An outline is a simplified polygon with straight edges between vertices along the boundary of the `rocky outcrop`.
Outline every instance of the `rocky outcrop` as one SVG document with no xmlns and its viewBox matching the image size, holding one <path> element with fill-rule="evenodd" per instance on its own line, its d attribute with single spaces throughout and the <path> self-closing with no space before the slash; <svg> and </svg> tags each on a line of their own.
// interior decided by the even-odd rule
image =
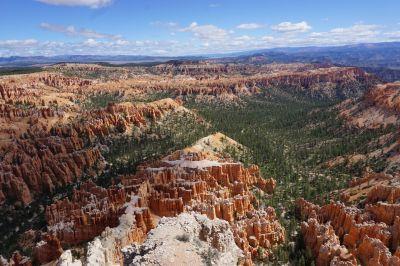
<svg viewBox="0 0 400 266">
<path fill-rule="evenodd" d="M 56 236 L 46 234 L 43 238 L 43 240 L 38 243 L 35 247 L 34 252 L 34 256 L 35 262 L 41 264 L 39 265 L 45 264 L 54 260 L 58 259 L 63 252 L 60 242 Z"/>
<path fill-rule="evenodd" d="M 342 250 L 356 256 L 357 260 L 361 261 L 365 265 L 398 265 L 397 253 L 399 241 L 399 232 L 400 218 L 397 214 L 399 209 L 397 204 L 391 204 L 383 202 L 367 204 L 363 210 L 355 207 L 347 207 L 341 203 L 331 203 L 320 207 L 303 200 L 297 200 L 298 211 L 303 220 L 302 229 L 305 244 L 312 249 L 318 265 L 327 265 L 333 261 L 332 254 L 337 254 L 329 250 Z M 329 239 L 329 248 L 319 248 L 324 243 L 320 239 Z M 336 258 L 336 262 L 340 259 Z"/>
<path fill-rule="evenodd" d="M 360 100 L 355 102 L 353 101 L 343 103 L 341 107 L 341 116 L 345 118 L 350 125 L 361 128 L 376 128 L 385 127 L 389 125 L 399 125 L 399 120 L 400 102 L 399 98 L 400 92 L 400 83 L 388 83 L 386 84 L 379 84 L 368 90 Z"/>
<path fill-rule="evenodd" d="M 0 255 L 0 266 L 31 266 L 33 265 L 31 259 L 28 257 L 21 255 L 20 252 L 16 251 L 12 254 L 10 260 L 6 260 L 5 258 Z"/>
<path fill-rule="evenodd" d="M 40 73 L 24 75 L 11 76 L 0 79 L 0 98 L 6 103 L 11 104 L 22 103 L 37 104 L 35 105 L 41 104 L 43 100 L 42 96 L 46 96 L 46 86 L 54 88 L 60 92 L 77 92 L 93 84 L 93 81 L 74 77 L 69 77 L 56 73 L 42 72 Z"/>
<path fill-rule="evenodd" d="M 147 208 L 145 207 L 136 207 L 137 202 L 132 202 L 132 204 L 127 208 L 125 213 L 119 219 L 119 225 L 114 228 L 108 228 L 98 237 L 88 244 L 88 250 L 86 255 L 87 265 L 99 265 L 122 264 L 123 261 L 122 248 L 133 243 L 139 243 L 145 240 L 149 231 L 154 227 L 154 222 Z"/>
<path fill-rule="evenodd" d="M 135 242 L 141 242 L 145 239 L 148 232 L 155 226 L 155 222 L 148 208 L 143 205 L 143 201 L 140 197 L 126 194 L 124 188 L 119 187 L 114 187 L 107 189 L 96 186 L 93 182 L 89 181 L 81 185 L 80 189 L 74 191 L 71 201 L 67 199 L 58 202 L 46 208 L 46 218 L 48 225 L 48 232 L 51 234 L 65 246 L 69 246 L 89 242 L 87 250 L 86 258 L 88 265 L 104 265 L 122 262 L 121 248 Z M 61 254 L 54 258 L 53 260 L 58 258 Z"/>
<path fill-rule="evenodd" d="M 67 125 L 57 125 L 47 131 L 42 128 L 36 128 L 28 131 L 1 150 L 2 156 L 0 163 L 0 188 L 2 192 L 0 196 L 0 203 L 6 198 L 11 201 L 19 201 L 26 205 L 43 192 L 52 193 L 55 189 L 77 181 L 84 174 L 96 175 L 96 171 L 101 171 L 104 163 L 100 152 L 96 144 L 105 138 L 123 133 L 135 126 L 138 127 L 146 125 L 147 121 L 158 119 L 166 112 L 177 110 L 180 106 L 179 102 L 170 99 L 166 99 L 148 104 L 137 105 L 127 104 L 111 104 L 106 108 L 86 113 L 81 118 Z"/>
<path fill-rule="evenodd" d="M 135 175 L 119 176 L 120 184 L 107 189 L 98 187 L 91 181 L 82 184 L 79 189 L 73 191 L 71 199 L 61 200 L 47 207 L 46 212 L 49 233 L 57 237 L 64 246 L 74 245 L 90 241 L 87 247 L 86 260 L 89 265 L 121 263 L 123 257 L 121 251 L 122 247 L 144 241 L 148 233 L 155 225 L 155 216 L 166 217 L 173 217 L 187 213 L 194 213 L 197 221 L 204 215 L 203 221 L 215 220 L 217 224 L 222 223 L 232 236 L 232 242 L 235 248 L 240 247 L 240 253 L 246 263 L 251 265 L 252 259 L 270 257 L 272 248 L 284 242 L 285 230 L 279 223 L 273 208 L 256 209 L 257 200 L 253 193 L 254 188 L 261 193 L 273 192 L 276 184 L 275 180 L 262 178 L 257 166 L 246 167 L 223 156 L 217 150 L 223 150 L 226 143 L 234 144 L 234 141 L 219 133 L 200 140 L 193 146 L 173 153 L 158 161 L 142 164 Z M 202 234 L 203 240 L 221 252 L 225 244 L 219 242 L 217 235 L 207 236 Z"/>
<path fill-rule="evenodd" d="M 89 181 L 82 184 L 80 189 L 75 189 L 71 200 L 65 199 L 57 202 L 51 205 L 46 208 L 46 219 L 48 226 L 48 231 L 58 237 L 61 243 L 71 245 L 86 242 L 101 234 L 106 227 L 116 227 L 119 222 L 119 218 L 123 212 L 123 207 L 126 201 L 126 197 L 124 189 L 120 188 L 112 188 L 106 189 L 96 186 L 93 182 Z"/>
<path fill-rule="evenodd" d="M 240 219 L 233 224 L 232 229 L 234 233 L 236 243 L 244 252 L 247 258 L 258 259 L 269 257 L 271 254 L 271 249 L 285 241 L 285 231 L 284 229 L 277 220 L 275 210 L 271 207 L 269 207 L 265 210 L 248 212 L 245 218 Z"/>
<path fill-rule="evenodd" d="M 306 222 L 301 223 L 301 231 L 303 235 L 306 246 L 311 249 L 312 253 L 316 260 L 316 265 L 357 265 L 357 260 L 355 256 L 351 253 L 350 253 L 346 247 L 340 244 L 339 237 L 335 234 L 335 230 L 333 228 L 330 224 L 320 224 L 317 219 L 311 218 Z"/>
<path fill-rule="evenodd" d="M 83 266 L 82 261 L 73 257 L 71 250 L 66 250 L 68 251 L 63 252 L 60 257 L 56 262 L 56 265 L 61 266 Z"/>
<path fill-rule="evenodd" d="M 378 239 L 367 237 L 363 238 L 361 243 L 358 247 L 356 253 L 360 261 L 364 265 L 380 265 L 384 266 L 395 265 L 400 265 L 400 254 L 396 253 L 397 254 L 392 255 L 387 246 Z"/>
<path fill-rule="evenodd" d="M 43 82 L 44 84 L 48 86 L 60 88 L 71 87 L 77 87 L 79 88 L 90 85 L 93 83 L 91 80 L 83 80 L 79 78 L 73 77 L 68 77 L 58 74 L 47 73 L 39 75 L 38 80 L 39 82 Z"/>
<path fill-rule="evenodd" d="M 367 195 L 367 199 L 366 202 L 369 203 L 376 203 L 379 201 L 385 201 L 388 203 L 392 204 L 397 202 L 400 198 L 400 189 L 398 186 L 388 185 L 376 185 L 371 189 Z"/>
<path fill-rule="evenodd" d="M 156 228 L 152 230 L 145 242 L 143 244 L 130 246 L 123 249 L 124 259 L 124 265 L 174 265 L 178 264 L 191 265 L 203 265 L 207 264 L 222 265 L 236 265 L 244 259 L 242 252 L 235 244 L 234 238 L 228 222 L 218 219 L 210 220 L 206 216 L 194 213 L 183 213 L 178 216 L 171 218 L 162 218 Z"/>
<path fill-rule="evenodd" d="M 174 153 L 151 165 L 146 165 L 141 168 L 136 175 L 121 177 L 121 182 L 128 191 L 141 195 L 142 200 L 147 203 L 151 211 L 160 216 L 174 216 L 183 212 L 194 211 L 205 215 L 210 219 L 221 219 L 230 223 L 234 234 L 236 244 L 243 250 L 247 261 L 254 259 L 261 255 L 268 257 L 272 248 L 284 241 L 285 232 L 282 226 L 278 222 L 273 208 L 256 210 L 253 206 L 258 203 L 251 189 L 255 187 L 264 192 L 272 192 L 276 184 L 274 179 L 263 179 L 260 175 L 258 167 L 254 165 L 246 168 L 240 163 L 229 161 L 210 149 L 207 143 L 213 143 L 217 148 L 219 145 L 218 141 L 231 142 L 221 134 L 217 134 L 213 137 L 207 137 L 207 141 L 200 140 L 192 147 Z M 265 250 L 264 254 L 259 254 L 260 249 Z"/>
<path fill-rule="evenodd" d="M 86 172 L 93 171 L 95 166 L 101 167 L 102 157 L 98 149 L 89 147 L 85 149 L 82 140 L 74 136 L 63 138 L 44 134 L 40 136 L 33 135 L 26 139 L 15 140 L 14 145 L 3 149 L 3 157 L 0 163 L 0 188 L 7 199 L 11 201 L 20 201 L 27 206 L 33 199 L 35 194 L 39 194 L 45 192 L 52 193 L 55 188 L 64 186 L 77 180 Z"/>
</svg>

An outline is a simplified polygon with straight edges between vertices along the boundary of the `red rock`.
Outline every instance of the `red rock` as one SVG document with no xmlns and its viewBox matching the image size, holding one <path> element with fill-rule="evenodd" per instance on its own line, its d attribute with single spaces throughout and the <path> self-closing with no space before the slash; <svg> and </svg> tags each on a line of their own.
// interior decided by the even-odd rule
<svg viewBox="0 0 400 266">
<path fill-rule="evenodd" d="M 205 214 L 211 219 L 219 218 L 227 221 L 232 225 L 236 244 L 245 251 L 248 261 L 257 257 L 259 247 L 265 248 L 266 252 L 265 256 L 269 256 L 272 247 L 284 242 L 285 230 L 278 222 L 273 208 L 268 208 L 264 211 L 254 209 L 253 204 L 257 204 L 257 200 L 251 191 L 251 187 L 257 187 L 271 194 L 276 184 L 274 179 L 262 179 L 257 166 L 243 167 L 241 163 L 228 162 L 214 154 L 212 155 L 201 152 L 177 152 L 152 165 L 143 165 L 136 175 L 125 176 L 121 177 L 121 182 L 128 191 L 135 193 L 140 193 L 143 202 L 148 205 L 150 210 L 160 216 L 174 216 L 184 211 L 194 211 Z M 208 158 L 212 158 L 217 161 L 209 166 Z M 183 166 L 175 165 L 173 161 L 180 161 Z"/>
<path fill-rule="evenodd" d="M 9 261 L 5 260 L 1 260 L 3 259 L 0 255 L 0 266 L 32 266 L 32 262 L 30 258 L 27 257 L 22 255 L 17 251 L 15 251 L 12 255 Z"/>
<path fill-rule="evenodd" d="M 60 242 L 57 237 L 48 234 L 44 236 L 42 241 L 37 244 L 34 250 L 34 257 L 36 262 L 42 265 L 58 259 L 61 254 L 62 254 L 63 250 L 61 246 Z"/>
<path fill-rule="evenodd" d="M 91 145 L 99 138 L 114 134 L 118 134 L 125 131 L 129 125 L 144 125 L 148 119 L 157 119 L 165 112 L 174 110 L 179 107 L 178 103 L 170 99 L 166 99 L 139 106 L 131 105 L 115 104 L 103 109 L 87 113 L 81 118 L 87 122 L 75 121 L 70 124 L 54 126 L 48 132 L 41 129 L 28 129 L 27 134 L 17 138 L 14 142 L 0 150 L 3 158 L 0 162 L 0 203 L 5 196 L 11 200 L 20 201 L 25 205 L 29 204 L 36 196 L 46 192 L 51 192 L 55 189 L 72 183 L 80 179 L 83 174 L 93 172 L 96 168 L 101 172 L 104 162 L 99 150 Z"/>
<path fill-rule="evenodd" d="M 80 190 L 74 190 L 71 202 L 67 199 L 54 203 L 46 208 L 46 220 L 48 224 L 48 230 L 53 234 L 64 244 L 78 244 L 92 239 L 103 231 L 107 227 L 114 227 L 118 225 L 119 221 L 119 217 L 123 212 L 123 206 L 126 201 L 126 195 L 124 190 L 115 188 L 106 189 L 98 187 L 93 182 L 89 181 L 81 185 Z"/>
<path fill-rule="evenodd" d="M 400 219 L 396 216 L 397 208 L 397 204 L 380 203 L 368 205 L 363 209 L 358 209 L 354 207 L 347 207 L 339 203 L 331 203 L 320 207 L 302 200 L 297 201 L 299 211 L 302 213 L 302 219 L 308 220 L 308 224 L 312 219 L 313 229 L 304 223 L 303 231 L 303 237 L 304 235 L 323 227 L 330 229 L 324 233 L 319 233 L 325 237 L 331 235 L 336 237 L 335 243 L 339 245 L 343 245 L 360 260 L 366 265 L 397 265 L 397 257 L 393 258 L 390 252 L 390 248 L 395 252 L 398 248 Z M 314 255 L 318 258 L 322 257 L 327 258 L 321 266 L 334 260 L 331 256 L 319 255 L 322 251 L 313 241 L 318 238 L 313 237 L 312 239 L 305 239 L 306 246 L 314 247 Z"/>
</svg>

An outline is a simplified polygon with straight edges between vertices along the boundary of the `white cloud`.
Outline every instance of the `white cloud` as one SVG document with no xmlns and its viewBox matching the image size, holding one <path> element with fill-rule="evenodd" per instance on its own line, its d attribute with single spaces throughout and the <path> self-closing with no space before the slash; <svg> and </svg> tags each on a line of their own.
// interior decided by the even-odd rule
<svg viewBox="0 0 400 266">
<path fill-rule="evenodd" d="M 272 36 L 263 36 L 261 39 L 262 41 L 271 42 L 272 41 L 276 39 Z"/>
<path fill-rule="evenodd" d="M 92 39 L 87 39 L 83 44 L 90 47 L 94 47 L 98 45 L 99 44 L 96 40 Z"/>
<path fill-rule="evenodd" d="M 229 35 L 229 32 L 223 29 L 222 29 L 210 24 L 204 25 L 199 25 L 195 22 L 193 22 L 186 28 L 181 29 L 180 31 L 185 32 L 190 32 L 194 34 L 194 36 L 198 38 L 203 40 L 214 41 L 221 41 L 227 39 Z"/>
<path fill-rule="evenodd" d="M 332 35 L 339 36 L 353 36 L 364 37 L 373 36 L 377 34 L 378 34 L 377 28 L 378 30 L 380 26 L 376 25 L 356 24 L 352 26 L 347 28 L 336 28 L 331 30 L 330 32 Z"/>
<path fill-rule="evenodd" d="M 256 23 L 243 23 L 245 24 L 241 24 L 236 27 L 237 28 L 239 29 L 250 30 L 258 29 L 264 27 L 264 25 Z"/>
<path fill-rule="evenodd" d="M 123 45 L 128 45 L 131 43 L 129 41 L 120 39 L 121 40 L 117 40 L 115 43 L 118 45 L 125 46 Z"/>
<path fill-rule="evenodd" d="M 392 32 L 389 32 L 385 33 L 385 37 L 386 36 L 391 39 L 394 40 L 399 40 L 400 38 L 400 31 L 396 31 Z"/>
<path fill-rule="evenodd" d="M 309 41 L 318 44 L 346 44 L 362 42 L 374 42 L 378 40 L 383 41 L 387 40 L 384 33 L 382 37 L 379 30 L 380 26 L 372 24 L 355 24 L 355 25 L 348 27 L 335 28 L 329 31 L 325 32 L 312 32 L 309 36 Z"/>
<path fill-rule="evenodd" d="M 216 3 L 213 3 L 209 4 L 209 7 L 212 8 L 217 8 L 221 6 L 220 4 Z"/>
<path fill-rule="evenodd" d="M 243 36 L 236 37 L 235 40 L 240 41 L 249 41 L 253 39 L 254 38 L 247 35 L 241 35 Z"/>
<path fill-rule="evenodd" d="M 114 1 L 112 0 L 35 0 L 46 4 L 56 5 L 73 6 L 86 6 L 92 8 L 100 8 L 109 5 Z"/>
<path fill-rule="evenodd" d="M 307 22 L 303 21 L 298 23 L 287 22 L 283 22 L 276 25 L 271 26 L 271 29 L 278 32 L 285 33 L 308 32 L 306 31 L 308 31 L 312 28 L 311 27 Z"/>
<path fill-rule="evenodd" d="M 214 25 L 200 25 L 195 22 L 185 28 L 181 29 L 177 28 L 176 34 L 177 40 L 127 40 L 108 37 L 113 35 L 107 35 L 87 30 L 79 30 L 72 26 L 53 29 L 69 36 L 78 36 L 83 39 L 72 39 L 68 42 L 48 41 L 38 41 L 34 39 L 16 40 L 0 40 L 0 56 L 26 55 L 94 54 L 112 55 L 121 54 L 164 55 L 182 55 L 195 54 L 218 53 L 278 47 L 289 47 L 314 45 L 318 46 L 352 44 L 357 43 L 367 43 L 400 40 L 400 32 L 396 30 L 384 32 L 385 27 L 371 24 L 356 24 L 346 27 L 334 28 L 328 31 L 299 34 L 282 34 L 273 32 L 260 37 L 252 34 L 240 35 L 232 31 L 225 30 Z M 190 33 L 194 37 L 183 38 L 182 32 Z"/>
<path fill-rule="evenodd" d="M 118 55 L 122 54 L 143 55 L 159 55 L 167 53 L 176 55 L 188 50 L 193 46 L 186 43 L 181 43 L 174 41 L 156 41 L 148 40 L 128 41 L 124 40 L 108 41 L 101 41 L 90 38 L 83 41 L 71 42 L 46 41 L 42 42 L 31 39 L 25 40 L 0 40 L 0 56 L 6 56 L 6 57 L 15 55 L 22 56 L 42 55 L 46 56 L 59 55 L 72 55 L 76 54 L 87 55 Z"/>
<path fill-rule="evenodd" d="M 24 40 L 0 40 L 0 46 L 3 47 L 28 47 L 34 45 L 38 43 L 38 41 L 34 39 L 26 39 Z"/>
<path fill-rule="evenodd" d="M 123 38 L 121 37 L 123 36 L 119 35 L 101 33 L 88 29 L 83 28 L 77 29 L 73 26 L 72 25 L 68 26 L 59 25 L 46 23 L 41 23 L 40 26 L 41 28 L 49 31 L 61 33 L 68 36 L 80 37 L 96 39 L 111 39 L 115 40 Z"/>
</svg>

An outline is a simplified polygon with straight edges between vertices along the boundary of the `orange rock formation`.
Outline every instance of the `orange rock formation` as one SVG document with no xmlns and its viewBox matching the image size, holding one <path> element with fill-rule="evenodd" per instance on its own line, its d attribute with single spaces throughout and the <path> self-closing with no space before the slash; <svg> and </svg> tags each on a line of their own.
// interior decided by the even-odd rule
<svg viewBox="0 0 400 266">
<path fill-rule="evenodd" d="M 347 262 L 342 265 L 357 265 L 357 260 L 362 262 L 363 265 L 398 265 L 400 262 L 398 243 L 399 245 L 399 235 L 400 217 L 396 215 L 398 209 L 397 204 L 392 204 L 380 202 L 366 205 L 365 209 L 359 209 L 355 207 L 347 207 L 341 203 L 332 203 L 319 207 L 300 198 L 296 203 L 299 214 L 306 221 L 302 223 L 302 231 L 304 238 L 305 244 L 312 249 L 318 265 L 329 265 L 329 263 L 342 263 Z M 334 258 L 335 253 L 336 255 L 339 249 L 341 255 L 338 257 Z"/>
<path fill-rule="evenodd" d="M 264 256 L 268 256 L 272 247 L 283 243 L 285 234 L 284 230 L 277 220 L 274 209 L 270 207 L 264 210 L 253 208 L 258 203 L 251 189 L 255 187 L 266 192 L 273 192 L 276 182 L 272 179 L 263 179 L 260 175 L 258 167 L 254 165 L 246 168 L 240 163 L 230 161 L 220 156 L 216 153 L 205 150 L 201 145 L 204 141 L 200 140 L 195 147 L 176 152 L 157 162 L 150 164 L 144 164 L 135 175 L 120 176 L 121 187 L 100 188 L 90 181 L 82 184 L 80 188 L 74 190 L 71 200 L 65 199 L 48 206 L 46 210 L 46 218 L 48 225 L 48 232 L 58 238 L 63 245 L 77 244 L 90 240 L 99 235 L 107 227 L 115 227 L 120 224 L 122 215 L 132 215 L 135 221 L 134 226 L 125 233 L 131 235 L 124 240 L 126 245 L 144 239 L 148 231 L 154 227 L 155 223 L 153 216 L 175 216 L 186 211 L 193 211 L 207 215 L 211 219 L 219 218 L 228 221 L 231 225 L 236 244 L 243 250 L 249 263 L 259 256 L 259 246 L 266 250 Z M 102 242 L 114 242 L 112 229 L 109 233 L 102 233 Z M 120 247 L 115 248 L 116 260 L 120 260 L 121 256 Z M 216 134 L 214 138 L 222 137 L 221 134 Z"/>
<path fill-rule="evenodd" d="M 0 151 L 2 158 L 0 162 L 0 204 L 7 198 L 12 201 L 21 201 L 24 205 L 28 204 L 33 200 L 35 195 L 45 192 L 52 192 L 55 188 L 64 186 L 78 180 L 85 173 L 95 174 L 94 170 L 102 168 L 103 160 L 99 149 L 94 145 L 97 141 L 109 136 L 123 133 L 133 126 L 139 127 L 145 125 L 147 120 L 153 120 L 159 118 L 165 112 L 174 110 L 179 107 L 179 102 L 169 99 L 137 106 L 130 104 L 111 104 L 106 108 L 85 113 L 80 119 L 68 124 L 61 124 L 54 126 L 48 130 L 44 128 L 33 128 L 13 140 L 10 144 L 3 147 Z"/>
</svg>

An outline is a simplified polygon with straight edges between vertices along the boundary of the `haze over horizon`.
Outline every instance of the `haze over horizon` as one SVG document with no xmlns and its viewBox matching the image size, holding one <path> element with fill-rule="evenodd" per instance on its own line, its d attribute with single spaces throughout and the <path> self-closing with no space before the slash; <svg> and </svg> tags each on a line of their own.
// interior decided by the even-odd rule
<svg viewBox="0 0 400 266">
<path fill-rule="evenodd" d="M 1 19 L 0 57 L 25 56 L 81 55 L 85 54 L 98 55 L 154 55 L 171 56 L 222 53 L 278 47 L 319 46 L 344 45 L 349 44 L 400 41 L 400 22 L 396 13 L 400 6 L 399 2 L 392 0 L 385 1 L 385 5 L 377 1 L 344 1 L 324 2 L 313 0 L 296 1 L 284 0 L 279 2 L 254 0 L 246 1 L 209 0 L 193 2 L 177 0 L 168 1 L 118 0 L 6 0 L 0 3 L 3 14 Z"/>
</svg>

